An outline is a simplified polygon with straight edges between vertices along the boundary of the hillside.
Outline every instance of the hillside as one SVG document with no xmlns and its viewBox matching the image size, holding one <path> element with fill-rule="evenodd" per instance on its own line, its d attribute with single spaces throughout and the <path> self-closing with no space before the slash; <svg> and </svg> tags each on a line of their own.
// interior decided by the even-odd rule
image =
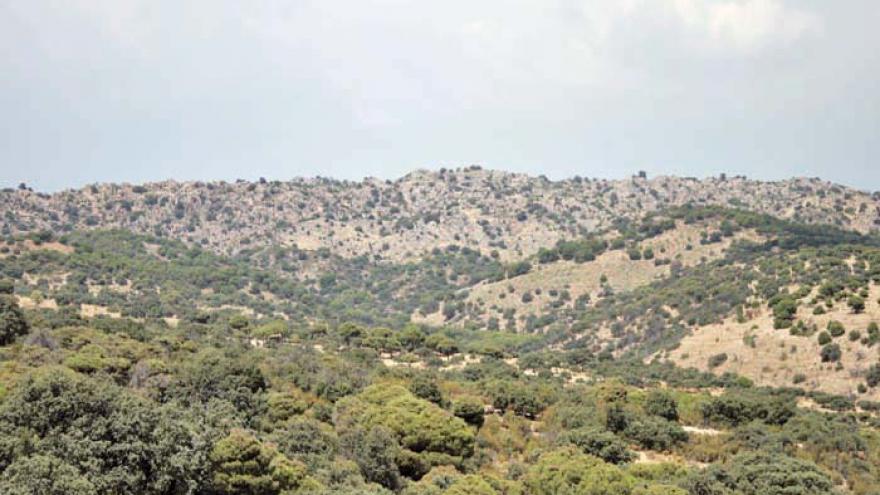
<svg viewBox="0 0 880 495">
<path fill-rule="evenodd" d="M 13 493 L 37 479 L 55 479 L 51 493 L 422 495 L 550 495 L 555 493 L 645 495 L 876 494 L 880 482 L 880 197 L 809 178 L 767 183 L 738 178 L 690 179 L 665 177 L 607 181 L 576 179 L 561 181 L 470 168 L 452 171 L 416 172 L 392 182 L 315 179 L 286 182 L 101 185 L 48 195 L 23 189 L 0 191 L 0 492 Z"/>
<path fill-rule="evenodd" d="M 368 256 L 397 261 L 414 259 L 437 247 L 460 245 L 487 253 L 496 251 L 502 260 L 515 260 L 551 246 L 559 240 L 610 227 L 621 219 L 637 220 L 647 213 L 686 204 L 741 208 L 801 222 L 837 225 L 864 233 L 880 228 L 880 197 L 816 179 L 794 179 L 778 182 L 761 182 L 738 177 L 698 179 L 669 177 L 596 180 L 577 178 L 558 181 L 473 167 L 439 172 L 417 171 L 394 181 L 367 180 L 352 182 L 319 178 L 250 183 L 165 182 L 141 185 L 105 184 L 51 194 L 42 194 L 20 189 L 0 192 L 0 232 L 5 235 L 42 230 L 57 232 L 99 228 L 121 228 L 138 233 L 168 237 L 228 255 L 251 249 L 282 246 L 311 250 L 325 248 L 342 257 Z"/>
</svg>

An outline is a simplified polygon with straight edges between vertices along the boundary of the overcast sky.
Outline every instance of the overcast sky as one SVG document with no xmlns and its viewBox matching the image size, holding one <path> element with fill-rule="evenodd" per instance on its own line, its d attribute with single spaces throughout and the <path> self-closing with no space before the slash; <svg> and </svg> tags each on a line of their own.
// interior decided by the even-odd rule
<svg viewBox="0 0 880 495">
<path fill-rule="evenodd" d="M 814 175 L 868 190 L 880 190 L 880 7 L 876 0 L 350 0 L 192 0 L 0 0 L 0 186 L 26 184 L 49 191 L 107 181 L 139 182 L 166 179 L 283 179 L 316 175 L 355 179 L 367 176 L 394 178 L 414 169 L 474 164 L 559 178 L 575 175 L 618 178 L 642 169 L 652 174 L 707 176 L 723 172 L 767 179 Z"/>
</svg>

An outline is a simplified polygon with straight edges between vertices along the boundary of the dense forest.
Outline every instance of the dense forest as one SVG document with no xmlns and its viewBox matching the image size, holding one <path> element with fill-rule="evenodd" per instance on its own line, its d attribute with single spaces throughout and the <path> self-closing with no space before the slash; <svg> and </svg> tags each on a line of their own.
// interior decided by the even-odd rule
<svg viewBox="0 0 880 495">
<path fill-rule="evenodd" d="M 734 206 L 680 205 L 610 221 L 601 228 L 576 230 L 517 257 L 461 242 L 440 244 L 414 257 L 351 256 L 326 246 L 261 245 L 225 253 L 163 232 L 145 233 L 116 225 L 6 231 L 0 252 L 0 494 L 116 494 L 741 495 L 880 494 L 880 238 L 871 232 L 777 217 Z M 770 345 L 772 335 L 787 340 L 770 350 L 782 366 L 797 362 L 791 379 L 737 365 Z M 698 338 L 728 328 L 744 329 L 734 355 L 717 336 L 706 360 L 689 357 Z M 551 278 L 553 267 L 590 278 L 594 291 Z M 636 272 L 652 271 L 653 277 L 628 285 L 618 282 Z"/>
</svg>

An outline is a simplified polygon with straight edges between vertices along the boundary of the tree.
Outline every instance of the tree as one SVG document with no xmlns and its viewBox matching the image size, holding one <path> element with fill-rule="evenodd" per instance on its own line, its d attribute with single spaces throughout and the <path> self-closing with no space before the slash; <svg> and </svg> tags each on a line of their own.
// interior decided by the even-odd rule
<svg viewBox="0 0 880 495">
<path fill-rule="evenodd" d="M 415 396 L 433 403 L 442 406 L 444 402 L 443 396 L 436 381 L 432 378 L 423 374 L 419 374 L 410 384 L 409 389 Z"/>
<path fill-rule="evenodd" d="M 774 317 L 774 328 L 787 328 L 791 326 L 792 322 L 796 315 L 798 307 L 798 301 L 788 294 L 775 300 L 771 300 Z"/>
<path fill-rule="evenodd" d="M 27 333 L 29 329 L 28 323 L 25 319 L 24 315 L 13 295 L 0 295 L 0 345 L 7 345 L 11 343 L 18 337 Z"/>
<path fill-rule="evenodd" d="M 654 416 L 649 416 L 645 417 L 637 417 L 629 422 L 624 432 L 627 437 L 633 440 L 643 447 L 648 449 L 660 451 L 668 450 L 677 444 L 686 442 L 688 437 L 685 431 L 676 423 Z"/>
<path fill-rule="evenodd" d="M 481 476 L 472 474 L 466 476 L 449 466 L 442 466 L 433 469 L 418 482 L 410 485 L 403 491 L 401 495 L 497 495 L 499 492 Z"/>
<path fill-rule="evenodd" d="M 418 327 L 414 325 L 408 325 L 398 333 L 398 340 L 405 349 L 409 351 L 413 351 L 423 345 L 425 338 L 424 332 Z"/>
<path fill-rule="evenodd" d="M 824 345 L 821 349 L 820 354 L 822 362 L 836 362 L 840 360 L 841 354 L 841 349 L 839 345 L 834 343 Z"/>
<path fill-rule="evenodd" d="M 453 405 L 453 414 L 471 425 L 479 427 L 483 425 L 484 421 L 484 405 L 480 399 L 473 397 L 463 397 L 455 401 Z"/>
<path fill-rule="evenodd" d="M 828 322 L 827 329 L 831 336 L 835 338 L 844 335 L 845 331 L 845 328 L 841 322 L 834 320 Z"/>
<path fill-rule="evenodd" d="M 585 427 L 572 430 L 561 436 L 560 443 L 569 443 L 576 446 L 585 454 L 591 455 L 599 458 L 606 462 L 613 464 L 621 464 L 630 462 L 636 457 L 634 453 L 629 450 L 627 444 L 611 432 L 591 427 Z"/>
<path fill-rule="evenodd" d="M 635 483 L 634 479 L 616 466 L 606 463 L 596 457 L 577 452 L 574 448 L 568 447 L 543 454 L 528 471 L 524 479 L 524 484 L 529 495 L 630 495 Z"/>
<path fill-rule="evenodd" d="M 268 384 L 266 379 L 256 363 L 243 357 L 231 357 L 214 350 L 206 350 L 188 360 L 178 371 L 176 378 L 168 387 L 165 394 L 168 399 L 193 400 L 206 404 L 215 399 L 229 401 L 244 417 L 256 419 L 266 406 L 264 392 Z"/>
<path fill-rule="evenodd" d="M 377 385 L 365 388 L 359 395 L 346 397 L 337 402 L 334 420 L 340 438 L 357 439 L 379 426 L 384 428 L 382 432 L 388 431 L 401 447 L 399 455 L 395 456 L 401 473 L 406 476 L 417 478 L 425 474 L 432 466 L 445 464 L 456 465 L 474 453 L 475 433 L 465 422 L 430 402 L 416 397 L 401 385 Z M 354 445 L 349 440 L 346 445 Z"/>
<path fill-rule="evenodd" d="M 62 460 L 50 455 L 34 455 L 16 459 L 0 476 L 0 493 L 8 495 L 29 495 L 38 493 L 44 495 L 97 495 L 97 490 L 93 483 L 76 468 Z"/>
<path fill-rule="evenodd" d="M 110 383 L 93 379 L 62 368 L 48 368 L 21 377 L 0 406 L 0 471 L 4 471 L 4 484 L 17 484 L 25 493 L 45 493 L 38 490 L 55 488 L 37 483 L 41 473 L 52 471 L 54 479 L 75 493 L 89 493 L 89 483 L 94 489 L 93 493 L 135 493 L 148 494 L 185 493 L 205 483 L 204 475 L 207 471 L 207 453 L 213 432 L 204 420 L 174 406 L 161 406 Z M 1 490 L 0 493 L 23 493 Z M 31 492 L 21 486 L 35 488 Z"/>
<path fill-rule="evenodd" d="M 401 484 L 400 473 L 397 463 L 400 448 L 394 433 L 389 429 L 382 426 L 372 426 L 369 430 L 355 429 L 346 436 L 345 441 L 348 445 L 349 453 L 357 464 L 366 480 L 383 486 L 392 490 L 397 490 Z"/>
<path fill-rule="evenodd" d="M 859 314 L 863 312 L 865 308 L 865 300 L 861 297 L 854 294 L 849 297 L 847 302 L 850 308 L 852 309 L 853 313 Z"/>
<path fill-rule="evenodd" d="M 880 364 L 873 364 L 868 370 L 866 374 L 866 382 L 869 387 L 876 387 L 880 382 Z"/>
<path fill-rule="evenodd" d="M 722 466 L 714 466 L 696 473 L 689 478 L 685 484 L 690 493 L 701 495 L 725 495 L 731 493 L 746 495 L 824 495 L 833 492 L 833 482 L 815 464 L 783 455 L 760 452 L 740 454 L 727 464 Z"/>
<path fill-rule="evenodd" d="M 644 407 L 646 413 L 664 418 L 671 421 L 678 421 L 679 416 L 678 413 L 677 403 L 673 397 L 667 392 L 662 390 L 654 389 L 649 392 L 646 398 Z"/>
<path fill-rule="evenodd" d="M 271 447 L 260 442 L 253 436 L 245 431 L 236 429 L 231 431 L 227 436 L 216 443 L 209 456 L 213 474 L 210 485 L 210 492 L 216 494 L 275 495 L 305 486 L 314 489 L 320 488 L 318 484 L 307 476 L 305 465 L 291 460 Z"/>
</svg>

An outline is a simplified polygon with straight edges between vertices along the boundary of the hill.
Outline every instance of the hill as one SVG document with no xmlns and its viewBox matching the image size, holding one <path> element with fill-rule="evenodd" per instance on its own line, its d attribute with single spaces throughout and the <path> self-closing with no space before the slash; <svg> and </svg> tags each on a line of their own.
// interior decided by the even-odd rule
<svg viewBox="0 0 880 495">
<path fill-rule="evenodd" d="M 395 181 L 310 179 L 287 182 L 100 185 L 48 195 L 23 189 L 0 192 L 0 493 L 45 492 L 34 480 L 53 479 L 53 493 L 254 493 L 547 495 L 551 493 L 680 494 L 875 493 L 880 485 L 880 241 L 877 196 L 809 178 L 767 183 L 737 177 L 554 181 L 475 168 L 414 173 Z"/>
<path fill-rule="evenodd" d="M 637 220 L 647 213 L 686 204 L 740 208 L 806 223 L 836 225 L 864 233 L 880 228 L 880 197 L 816 179 L 794 179 L 778 182 L 761 182 L 739 177 L 699 179 L 669 177 L 596 180 L 579 178 L 557 181 L 472 167 L 438 172 L 417 171 L 392 182 L 368 179 L 358 183 L 319 178 L 250 183 L 165 182 L 141 185 L 105 184 L 51 194 L 40 194 L 25 189 L 0 191 L 0 233 L 6 235 L 43 230 L 59 233 L 73 230 L 120 228 L 139 233 L 172 238 L 223 254 L 276 246 L 295 247 L 305 250 L 328 249 L 335 254 L 349 258 L 363 255 L 396 261 L 411 260 L 433 249 L 455 244 L 484 252 L 497 252 L 502 260 L 514 260 L 552 246 L 559 240 L 610 227 L 622 219 Z"/>
</svg>

